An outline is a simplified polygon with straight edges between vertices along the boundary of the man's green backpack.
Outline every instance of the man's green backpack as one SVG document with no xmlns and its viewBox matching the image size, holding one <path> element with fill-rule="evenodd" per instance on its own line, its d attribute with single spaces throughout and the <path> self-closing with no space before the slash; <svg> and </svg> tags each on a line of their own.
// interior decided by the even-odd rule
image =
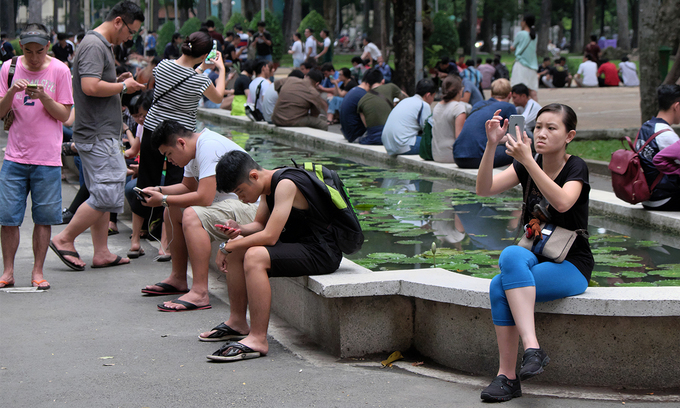
<svg viewBox="0 0 680 408">
<path fill-rule="evenodd" d="M 425 160 L 433 161 L 432 150 L 432 115 L 430 115 L 426 121 L 421 139 L 419 153 L 420 157 Z"/>
<path fill-rule="evenodd" d="M 293 160 L 295 167 L 285 167 L 282 169 L 301 171 L 308 175 L 310 180 L 331 200 L 338 212 L 330 216 L 330 225 L 315 225 L 316 227 L 332 229 L 339 249 L 346 254 L 352 254 L 360 250 L 364 241 L 364 237 L 361 226 L 351 201 L 348 190 L 345 187 L 337 172 L 317 163 L 305 162 L 301 167 Z M 312 229 L 318 239 L 324 240 L 313 227 Z"/>
</svg>

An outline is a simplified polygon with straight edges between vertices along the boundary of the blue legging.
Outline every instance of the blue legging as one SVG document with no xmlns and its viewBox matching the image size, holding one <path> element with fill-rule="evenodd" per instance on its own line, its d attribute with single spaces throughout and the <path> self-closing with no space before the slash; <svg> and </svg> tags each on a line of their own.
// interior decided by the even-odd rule
<svg viewBox="0 0 680 408">
<path fill-rule="evenodd" d="M 490 298 L 493 323 L 498 326 L 514 326 L 515 324 L 505 293 L 506 290 L 522 287 L 536 286 L 536 302 L 545 302 L 583 293 L 588 288 L 588 282 L 582 273 L 571 263 L 567 261 L 560 263 L 548 262 L 538 263 L 538 258 L 530 251 L 520 246 L 508 246 L 501 254 L 499 258 L 499 266 L 502 273 L 493 278 L 490 285 Z"/>
</svg>

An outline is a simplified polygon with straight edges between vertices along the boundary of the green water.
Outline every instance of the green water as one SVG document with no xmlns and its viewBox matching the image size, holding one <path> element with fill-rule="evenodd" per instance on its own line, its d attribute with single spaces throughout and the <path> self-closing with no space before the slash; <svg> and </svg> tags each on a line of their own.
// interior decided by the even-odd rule
<svg viewBox="0 0 680 408">
<path fill-rule="evenodd" d="M 503 249 L 514 242 L 521 199 L 520 195 L 500 197 L 480 197 L 475 195 L 469 186 L 458 186 L 443 178 L 431 177 L 398 169 L 386 169 L 355 163 L 342 158 L 339 154 L 305 151 L 272 142 L 264 135 L 250 135 L 240 132 L 238 128 L 205 124 L 222 135 L 231 133 L 234 140 L 242 146 L 264 167 L 269 169 L 292 164 L 291 158 L 297 162 L 312 161 L 323 164 L 339 173 L 349 191 L 363 228 L 366 240 L 360 252 L 346 257 L 374 271 L 418 268 L 438 267 L 481 278 L 491 278 L 500 272 L 497 266 L 498 256 Z M 590 286 L 680 286 L 680 250 L 657 242 L 639 239 L 591 225 L 589 229 L 591 246 L 595 259 L 595 267 Z M 436 247 L 435 256 L 431 255 L 433 242 Z M 598 218 L 591 217 L 591 223 Z"/>
</svg>

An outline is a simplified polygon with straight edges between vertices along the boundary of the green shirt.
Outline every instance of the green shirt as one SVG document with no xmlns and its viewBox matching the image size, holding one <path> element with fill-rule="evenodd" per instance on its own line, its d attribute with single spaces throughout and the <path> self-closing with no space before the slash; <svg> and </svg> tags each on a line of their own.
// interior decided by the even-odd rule
<svg viewBox="0 0 680 408">
<path fill-rule="evenodd" d="M 361 99 L 357 107 L 357 112 L 364 114 L 366 122 L 366 127 L 381 126 L 385 125 L 393 106 L 390 105 L 387 100 L 392 101 L 401 95 L 401 89 L 393 83 L 389 83 L 377 87 L 372 90 L 381 95 L 374 95 L 369 90 Z"/>
<path fill-rule="evenodd" d="M 522 30 L 515 37 L 513 45 L 515 48 L 515 55 L 517 60 L 523 65 L 531 69 L 536 70 L 538 69 L 538 65 L 536 51 L 537 39 L 532 40 L 529 32 Z"/>
</svg>

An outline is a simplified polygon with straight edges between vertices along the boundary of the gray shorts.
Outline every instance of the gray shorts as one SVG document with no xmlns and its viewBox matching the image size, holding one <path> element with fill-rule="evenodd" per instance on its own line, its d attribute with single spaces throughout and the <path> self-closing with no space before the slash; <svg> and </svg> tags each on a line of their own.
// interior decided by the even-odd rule
<svg viewBox="0 0 680 408">
<path fill-rule="evenodd" d="M 215 203 L 208 207 L 196 206 L 191 207 L 197 214 L 201 222 L 203 227 L 209 234 L 211 241 L 221 240 L 224 241 L 228 238 L 223 234 L 221 229 L 215 227 L 215 224 L 226 224 L 227 220 L 231 219 L 235 221 L 240 225 L 247 224 L 253 222 L 258 208 L 258 204 L 246 204 L 236 199 L 228 199 Z"/>
<path fill-rule="evenodd" d="M 90 195 L 86 202 L 89 206 L 98 211 L 120 213 L 124 212 L 124 192 L 126 173 L 126 167 L 120 143 L 116 138 L 97 140 L 94 144 L 84 143 L 75 143 L 81 159 L 84 181 Z"/>
</svg>

